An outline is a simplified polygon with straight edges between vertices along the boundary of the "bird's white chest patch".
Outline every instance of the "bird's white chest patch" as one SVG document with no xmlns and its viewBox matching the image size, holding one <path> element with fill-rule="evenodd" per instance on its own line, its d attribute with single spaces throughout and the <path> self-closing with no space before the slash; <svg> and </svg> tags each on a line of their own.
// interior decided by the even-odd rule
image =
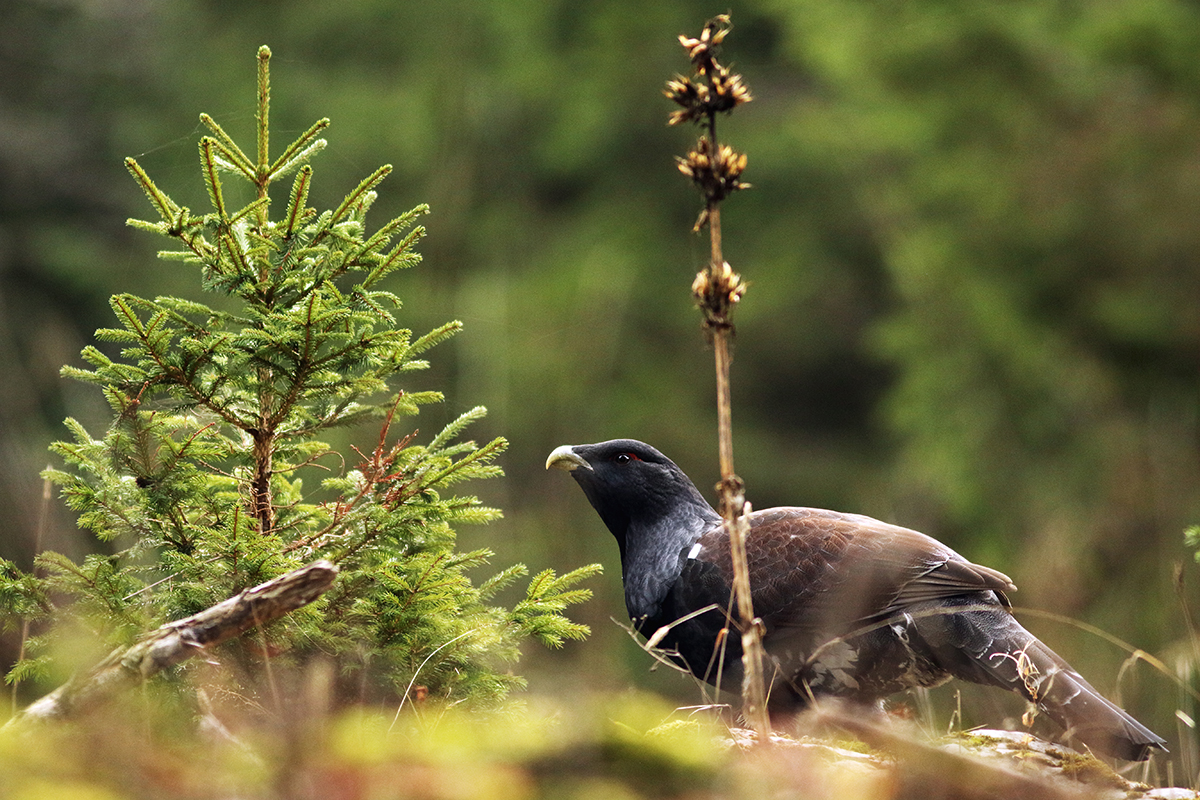
<svg viewBox="0 0 1200 800">
<path fill-rule="evenodd" d="M 687 558 L 690 559 L 695 559 L 704 549 L 702 545 L 697 541 L 692 547 L 688 553 Z"/>
</svg>

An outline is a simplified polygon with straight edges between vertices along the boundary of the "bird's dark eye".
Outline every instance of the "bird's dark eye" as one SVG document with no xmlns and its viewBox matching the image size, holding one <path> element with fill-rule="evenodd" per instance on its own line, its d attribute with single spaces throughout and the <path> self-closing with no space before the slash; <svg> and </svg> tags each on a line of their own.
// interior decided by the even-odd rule
<svg viewBox="0 0 1200 800">
<path fill-rule="evenodd" d="M 626 452 L 616 454 L 613 458 L 614 463 L 625 464 L 635 461 L 640 460 L 635 454 Z"/>
</svg>

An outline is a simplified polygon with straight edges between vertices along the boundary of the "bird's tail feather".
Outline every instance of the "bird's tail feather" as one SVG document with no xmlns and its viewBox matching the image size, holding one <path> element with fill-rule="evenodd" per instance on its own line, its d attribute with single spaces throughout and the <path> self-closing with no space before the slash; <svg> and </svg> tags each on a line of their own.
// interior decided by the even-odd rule
<svg viewBox="0 0 1200 800">
<path fill-rule="evenodd" d="M 964 614 L 961 621 L 972 626 L 978 657 L 959 661 L 951 670 L 958 676 L 975 682 L 996 685 L 1017 692 L 1035 705 L 1066 730 L 1068 737 L 1080 742 L 1097 751 L 1127 760 L 1145 760 L 1152 749 L 1165 750 L 1165 741 L 1116 705 L 1105 698 L 1063 659 L 1025 629 L 1006 612 L 998 609 Z M 989 619 L 972 619 L 981 614 Z"/>
</svg>

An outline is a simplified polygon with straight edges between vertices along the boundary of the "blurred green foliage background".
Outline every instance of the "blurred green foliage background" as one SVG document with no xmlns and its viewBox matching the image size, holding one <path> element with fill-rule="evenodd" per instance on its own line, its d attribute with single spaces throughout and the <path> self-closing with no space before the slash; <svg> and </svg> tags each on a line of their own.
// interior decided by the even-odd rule
<svg viewBox="0 0 1200 800">
<path fill-rule="evenodd" d="M 511 0 L 218 2 L 214 0 L 9 0 L 0 11 L 0 555 L 28 564 L 42 512 L 39 472 L 67 414 L 101 431 L 108 412 L 97 392 L 57 377 L 108 318 L 110 293 L 197 295 L 194 272 L 154 258 L 158 242 L 123 225 L 150 212 L 121 160 L 132 154 L 168 193 L 199 210 L 207 204 L 197 176 L 198 113 L 207 111 L 238 139 L 252 135 L 254 50 L 272 47 L 272 128 L 279 143 L 328 115 L 330 148 L 318 158 L 313 205 L 330 207 L 380 163 L 396 164 L 375 208 L 381 220 L 428 201 L 425 263 L 388 286 L 407 302 L 401 321 L 419 331 L 458 317 L 467 332 L 437 350 L 414 388 L 445 390 L 446 406 L 421 413 L 426 433 L 480 402 L 492 411 L 475 436 L 508 436 L 507 478 L 474 488 L 507 519 L 462 536 L 537 569 L 603 561 L 610 566 L 595 600 L 576 615 L 597 629 L 593 639 L 523 665 L 536 692 L 560 693 L 646 681 L 649 661 L 608 618 L 624 619 L 615 546 L 574 485 L 541 466 L 553 446 L 627 436 L 655 443 L 707 490 L 717 477 L 711 364 L 688 287 L 707 256 L 707 240 L 689 233 L 699 202 L 671 163 L 691 142 L 690 132 L 667 128 L 663 82 L 687 66 L 675 35 L 696 34 L 707 17 L 731 10 L 735 27 L 724 53 L 756 97 L 721 129 L 749 158 L 750 191 L 733 196 L 724 211 L 726 257 L 753 284 L 739 312 L 733 403 L 737 465 L 754 506 L 811 505 L 865 513 L 929 532 L 974 559 L 1010 573 L 1022 589 L 1014 602 L 1084 620 L 1175 663 L 1193 653 L 1172 568 L 1184 562 L 1184 597 L 1195 598 L 1196 573 L 1181 530 L 1200 519 L 1197 379 L 1200 366 L 1200 5 L 1182 0 L 907 2 L 848 0 L 734 0 L 712 8 L 681 0 Z M 1072 626 L 1030 619 L 1031 627 L 1108 692 L 1126 653 Z M 1174 733 L 1178 689 L 1142 666 L 1121 682 L 1122 700 L 1162 734 Z M 90 547 L 58 501 L 51 502 L 43 546 L 80 554 Z M 695 696 L 688 682 L 660 675 L 657 682 L 684 701 Z"/>
</svg>

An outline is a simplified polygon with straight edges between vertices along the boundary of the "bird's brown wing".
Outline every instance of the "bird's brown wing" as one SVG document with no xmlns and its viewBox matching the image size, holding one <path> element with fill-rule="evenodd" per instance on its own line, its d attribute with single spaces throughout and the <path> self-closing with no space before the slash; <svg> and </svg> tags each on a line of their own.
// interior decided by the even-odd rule
<svg viewBox="0 0 1200 800">
<path fill-rule="evenodd" d="M 780 507 L 751 514 L 749 567 L 755 612 L 768 626 L 814 630 L 840 630 L 895 614 L 916 603 L 992 590 L 1005 603 L 1003 593 L 1016 588 L 1005 574 L 967 561 L 945 545 L 924 534 L 863 516 L 806 508 Z M 702 536 L 693 556 L 717 565 L 727 580 L 733 578 L 728 539 L 720 526 Z"/>
</svg>

